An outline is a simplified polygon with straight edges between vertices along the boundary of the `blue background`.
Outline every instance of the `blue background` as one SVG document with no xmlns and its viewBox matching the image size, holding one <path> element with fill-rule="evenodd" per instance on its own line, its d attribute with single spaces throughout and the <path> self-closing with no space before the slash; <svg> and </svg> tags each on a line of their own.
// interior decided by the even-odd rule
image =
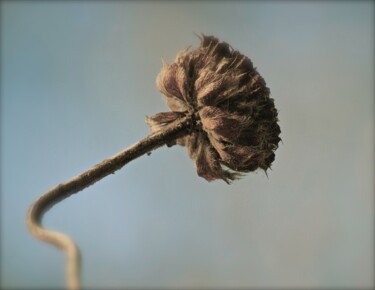
<svg viewBox="0 0 375 290">
<path fill-rule="evenodd" d="M 264 1 L 175 2 L 169 1 L 1 1 L 1 284 L 2 288 L 64 288 L 65 258 L 62 252 L 33 238 L 26 230 L 25 217 L 28 207 L 41 193 L 138 141 L 149 133 L 144 116 L 168 110 L 155 85 L 155 79 L 162 66 L 161 57 L 171 62 L 179 50 L 200 45 L 195 33 L 213 34 L 251 58 L 267 82 L 278 109 L 283 142 L 276 152 L 276 159 L 267 177 L 263 172 L 250 174 L 229 186 L 220 181 L 209 183 L 197 176 L 194 166 L 183 147 L 162 148 L 132 162 L 123 169 L 56 206 L 45 217 L 44 226 L 70 234 L 81 248 L 83 259 L 83 288 L 179 287 L 244 288 L 261 287 L 357 288 L 374 286 L 374 164 L 374 2 L 367 1 Z"/>
</svg>

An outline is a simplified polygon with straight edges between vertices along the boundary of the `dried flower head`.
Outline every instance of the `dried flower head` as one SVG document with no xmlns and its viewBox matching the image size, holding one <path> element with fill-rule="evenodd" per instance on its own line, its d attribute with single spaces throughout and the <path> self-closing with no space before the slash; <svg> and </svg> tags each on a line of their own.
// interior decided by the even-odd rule
<svg viewBox="0 0 375 290">
<path fill-rule="evenodd" d="M 259 168 L 266 171 L 274 160 L 279 141 L 280 128 L 277 122 L 277 111 L 274 105 L 274 101 L 270 96 L 270 91 L 264 80 L 253 66 L 251 60 L 215 37 L 202 35 L 200 46 L 196 49 L 191 51 L 187 49 L 179 53 L 173 63 L 164 65 L 157 78 L 157 87 L 166 97 L 166 101 L 171 111 L 156 114 L 146 120 L 154 133 L 171 124 L 182 116 L 190 115 L 193 123 L 191 133 L 176 140 L 177 144 L 186 146 L 190 157 L 196 164 L 198 175 L 209 181 L 217 179 L 222 179 L 228 183 L 238 178 L 242 173 L 253 171 Z"/>
</svg>

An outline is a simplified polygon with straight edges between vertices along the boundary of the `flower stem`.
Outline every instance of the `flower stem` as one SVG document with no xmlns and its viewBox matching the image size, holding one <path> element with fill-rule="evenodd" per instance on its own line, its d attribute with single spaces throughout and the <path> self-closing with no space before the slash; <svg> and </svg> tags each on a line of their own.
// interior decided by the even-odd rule
<svg viewBox="0 0 375 290">
<path fill-rule="evenodd" d="M 57 232 L 44 229 L 41 223 L 44 214 L 53 206 L 71 195 L 84 189 L 110 174 L 112 174 L 129 162 L 163 145 L 172 143 L 178 138 L 188 134 L 192 124 L 191 115 L 181 118 L 157 132 L 148 136 L 135 144 L 111 157 L 104 160 L 81 174 L 55 186 L 40 196 L 30 207 L 27 216 L 27 226 L 32 235 L 45 242 L 52 244 L 66 252 L 67 256 L 67 262 L 66 279 L 68 289 L 80 289 L 80 256 L 79 249 L 71 238 L 64 234 Z"/>
</svg>

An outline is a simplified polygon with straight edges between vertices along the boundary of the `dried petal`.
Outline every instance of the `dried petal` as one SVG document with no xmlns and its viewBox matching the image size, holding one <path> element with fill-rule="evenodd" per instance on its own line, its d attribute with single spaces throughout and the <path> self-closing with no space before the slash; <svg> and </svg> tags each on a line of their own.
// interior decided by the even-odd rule
<svg viewBox="0 0 375 290">
<path fill-rule="evenodd" d="M 240 174 L 233 172 L 223 169 L 216 155 L 216 152 L 211 148 L 209 144 L 204 141 L 200 143 L 197 151 L 196 162 L 197 171 L 198 175 L 204 178 L 208 181 L 212 181 L 218 179 L 222 179 L 227 183 L 238 178 Z"/>
<path fill-rule="evenodd" d="M 153 116 L 149 117 L 146 118 L 146 122 L 151 128 L 152 132 L 156 132 L 160 130 L 165 126 L 173 122 L 184 115 L 183 113 L 170 111 L 171 112 L 164 112 L 158 113 Z"/>
</svg>

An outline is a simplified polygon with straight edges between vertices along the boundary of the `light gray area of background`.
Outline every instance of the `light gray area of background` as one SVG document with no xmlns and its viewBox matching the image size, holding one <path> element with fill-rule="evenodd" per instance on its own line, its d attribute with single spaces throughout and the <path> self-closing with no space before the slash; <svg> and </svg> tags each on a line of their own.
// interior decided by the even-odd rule
<svg viewBox="0 0 375 290">
<path fill-rule="evenodd" d="M 374 151 L 373 81 L 374 49 L 374 2 L 356 1 L 299 2 L 295 1 L 246 2 L 98 1 L 1 1 L 1 284 L 4 289 L 43 288 L 64 288 L 64 256 L 60 251 L 31 237 L 26 230 L 24 219 L 28 207 L 43 191 L 77 174 L 146 136 L 149 130 L 144 121 L 145 116 L 168 110 L 155 86 L 155 79 L 162 65 L 161 56 L 171 62 L 178 50 L 200 44 L 195 32 L 215 35 L 250 57 L 267 82 L 278 109 L 283 142 L 279 148 L 268 179 L 263 172 L 251 174 L 229 186 L 220 181 L 209 183 L 197 176 L 194 166 L 183 147 L 162 148 L 131 163 L 122 170 L 58 205 L 45 216 L 45 226 L 70 234 L 81 248 L 83 257 L 83 288 L 179 287 L 244 288 L 266 287 L 355 288 L 373 286 L 374 256 Z"/>
</svg>

